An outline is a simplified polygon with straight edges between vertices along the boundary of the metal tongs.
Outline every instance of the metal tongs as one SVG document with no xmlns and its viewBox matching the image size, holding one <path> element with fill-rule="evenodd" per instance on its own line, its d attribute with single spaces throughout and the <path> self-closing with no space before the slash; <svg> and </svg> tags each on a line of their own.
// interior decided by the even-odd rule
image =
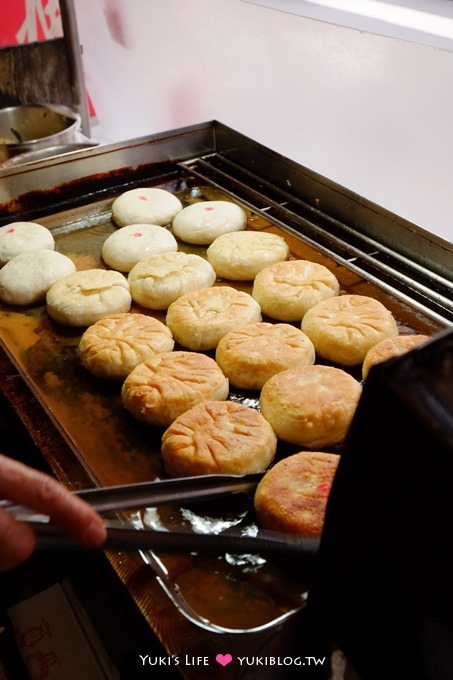
<svg viewBox="0 0 453 680">
<path fill-rule="evenodd" d="M 125 518 L 118 520 L 105 519 L 107 538 L 101 549 L 118 550 L 146 549 L 163 552 L 191 552 L 283 554 L 296 553 L 306 556 L 315 556 L 319 546 L 319 540 L 304 539 L 262 529 L 254 536 L 246 534 L 237 529 L 217 534 L 203 534 L 181 529 L 168 531 L 137 527 Z M 253 491 L 263 475 L 258 473 L 245 475 L 207 475 L 88 489 L 74 492 L 100 513 L 154 507 L 165 504 L 188 502 L 199 502 Z M 12 513 L 16 518 L 26 522 L 34 529 L 37 539 L 37 547 L 41 549 L 86 549 L 62 530 L 50 523 L 50 518 L 23 506 L 2 500 L 0 507 Z"/>
</svg>

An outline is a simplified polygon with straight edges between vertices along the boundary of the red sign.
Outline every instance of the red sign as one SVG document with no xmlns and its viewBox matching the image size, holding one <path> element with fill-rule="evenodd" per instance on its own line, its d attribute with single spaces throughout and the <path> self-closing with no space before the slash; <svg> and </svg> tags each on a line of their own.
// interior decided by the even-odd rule
<svg viewBox="0 0 453 680">
<path fill-rule="evenodd" d="M 60 11 L 58 0 L 2 0 L 0 31 L 0 47 L 27 43 L 59 37 L 63 36 Z"/>
</svg>

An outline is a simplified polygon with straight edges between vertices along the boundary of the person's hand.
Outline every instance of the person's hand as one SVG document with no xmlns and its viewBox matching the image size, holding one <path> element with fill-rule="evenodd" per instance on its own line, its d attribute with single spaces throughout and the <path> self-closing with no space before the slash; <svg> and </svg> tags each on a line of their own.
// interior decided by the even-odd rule
<svg viewBox="0 0 453 680">
<path fill-rule="evenodd" d="M 71 493 L 61 484 L 52 477 L 0 454 L 0 498 L 9 500 L 50 516 L 52 521 L 85 546 L 98 547 L 106 540 L 106 530 L 102 519 L 87 503 Z M 35 549 L 36 541 L 32 529 L 25 523 L 17 520 L 5 510 L 0 508 L 0 571 L 11 569 L 27 559 Z"/>
</svg>

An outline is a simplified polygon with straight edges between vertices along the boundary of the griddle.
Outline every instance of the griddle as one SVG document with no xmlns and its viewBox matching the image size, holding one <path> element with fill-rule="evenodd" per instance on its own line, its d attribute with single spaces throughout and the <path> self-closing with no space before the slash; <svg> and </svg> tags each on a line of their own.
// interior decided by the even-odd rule
<svg viewBox="0 0 453 680">
<path fill-rule="evenodd" d="M 181 195 L 188 202 L 205 197 L 230 197 L 250 212 L 249 227 L 285 234 L 293 256 L 317 261 L 333 268 L 344 292 L 369 295 L 382 301 L 396 316 L 401 333 L 418 332 L 436 336 L 450 326 L 453 320 L 452 244 L 429 233 L 429 225 L 415 225 L 301 165 L 295 163 L 215 120 L 193 126 L 89 149 L 0 171 L 0 226 L 13 221 L 37 221 L 49 227 L 71 250 L 89 242 L 88 234 L 94 233 L 99 243 L 105 236 L 105 225 L 110 221 L 112 200 L 123 191 L 140 186 L 161 186 Z M 22 310 L 8 310 L 10 325 L 3 330 L 0 386 L 33 437 L 57 478 L 73 490 L 118 482 L 106 476 L 105 461 L 86 460 L 79 452 L 60 417 L 58 407 L 36 389 L 36 377 L 17 349 L 20 332 L 14 325 Z M 241 630 L 237 636 L 226 626 L 212 626 L 197 614 L 182 619 L 167 584 L 151 578 L 146 568 L 150 556 L 108 554 L 109 560 L 152 627 L 170 652 L 181 649 L 212 652 L 218 645 L 218 632 L 232 652 L 259 650 L 291 625 L 285 613 L 271 625 Z M 34 357 L 33 365 L 42 361 L 43 353 L 53 353 L 61 365 L 73 350 L 76 339 L 69 332 L 57 338 L 46 326 L 44 351 Z M 129 483 L 143 481 L 142 458 L 132 456 L 119 481 Z M 206 677 L 238 677 L 238 667 L 209 668 Z M 33 324 L 42 311 L 30 314 L 26 320 L 31 333 L 37 332 Z M 232 395 L 251 403 L 255 395 Z M 96 261 L 95 247 L 87 253 L 91 263 Z M 283 590 L 274 590 L 275 601 L 284 596 Z M 155 476 L 157 470 L 147 468 L 146 475 Z M 197 667 L 192 677 L 204 678 Z"/>
</svg>

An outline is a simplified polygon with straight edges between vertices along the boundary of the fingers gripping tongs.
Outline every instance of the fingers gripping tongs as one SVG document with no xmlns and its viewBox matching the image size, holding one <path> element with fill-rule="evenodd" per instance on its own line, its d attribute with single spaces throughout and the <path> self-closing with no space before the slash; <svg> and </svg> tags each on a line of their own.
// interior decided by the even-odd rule
<svg viewBox="0 0 453 680">
<path fill-rule="evenodd" d="M 106 519 L 107 538 L 102 548 L 111 550 L 146 549 L 163 552 L 212 552 L 282 554 L 295 552 L 311 557 L 317 553 L 319 542 L 260 529 L 256 535 L 249 535 L 236 529 L 217 534 L 202 534 L 182 529 L 168 531 L 143 528 L 133 525 L 126 519 L 114 520 Z M 189 477 L 82 490 L 75 493 L 100 513 L 154 507 L 164 504 L 205 501 L 237 494 L 253 492 L 262 476 L 261 474 L 242 475 L 212 475 Z M 39 514 L 28 508 L 5 501 L 0 505 L 17 518 L 30 524 L 36 533 L 38 547 L 42 549 L 82 549 L 81 545 L 56 526 L 51 524 L 48 516 Z"/>
</svg>

